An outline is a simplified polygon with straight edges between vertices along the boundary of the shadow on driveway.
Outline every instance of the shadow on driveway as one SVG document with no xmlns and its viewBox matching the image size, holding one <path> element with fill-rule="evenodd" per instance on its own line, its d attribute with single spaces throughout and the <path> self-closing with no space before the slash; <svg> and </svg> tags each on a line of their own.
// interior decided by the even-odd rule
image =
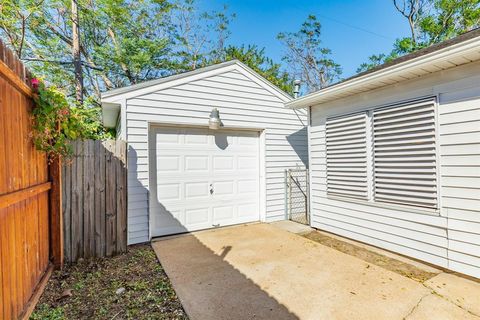
<svg viewBox="0 0 480 320">
<path fill-rule="evenodd" d="M 204 319 L 208 320 L 219 319 L 300 319 L 260 287 L 225 260 L 233 248 L 229 245 L 224 246 L 216 253 L 201 242 L 193 234 L 188 234 L 152 242 L 153 247 L 173 285 L 182 304 L 191 320 Z"/>
<path fill-rule="evenodd" d="M 386 319 L 403 319 L 412 312 L 423 297 L 430 294 L 430 290 L 420 283 L 346 254 L 267 224 L 258 223 L 198 232 L 174 237 L 164 238 L 154 241 L 152 245 L 191 320 L 204 319 Z"/>
</svg>

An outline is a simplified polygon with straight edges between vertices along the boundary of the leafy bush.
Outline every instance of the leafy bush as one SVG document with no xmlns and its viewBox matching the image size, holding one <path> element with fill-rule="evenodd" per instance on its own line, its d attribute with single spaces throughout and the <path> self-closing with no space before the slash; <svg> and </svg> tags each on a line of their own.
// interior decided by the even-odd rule
<svg viewBox="0 0 480 320">
<path fill-rule="evenodd" d="M 54 86 L 46 86 L 43 82 L 36 79 L 32 79 L 32 86 L 35 92 L 34 97 L 35 105 L 32 111 L 33 129 L 31 136 L 34 144 L 38 150 L 46 151 L 50 160 L 56 156 L 63 157 L 71 156 L 72 151 L 68 141 L 78 139 L 100 139 L 107 136 L 100 121 L 100 108 L 94 105 L 92 101 L 88 100 L 82 105 L 77 105 L 69 102 L 66 96 Z"/>
</svg>

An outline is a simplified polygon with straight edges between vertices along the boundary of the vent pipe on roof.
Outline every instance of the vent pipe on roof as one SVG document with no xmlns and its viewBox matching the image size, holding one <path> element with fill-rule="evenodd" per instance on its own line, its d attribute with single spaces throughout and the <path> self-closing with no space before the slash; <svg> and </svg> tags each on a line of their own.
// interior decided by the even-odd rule
<svg viewBox="0 0 480 320">
<path fill-rule="evenodd" d="M 295 99 L 298 98 L 300 90 L 300 88 L 301 80 L 297 80 L 299 79 L 295 80 L 294 81 L 294 97 Z"/>
</svg>

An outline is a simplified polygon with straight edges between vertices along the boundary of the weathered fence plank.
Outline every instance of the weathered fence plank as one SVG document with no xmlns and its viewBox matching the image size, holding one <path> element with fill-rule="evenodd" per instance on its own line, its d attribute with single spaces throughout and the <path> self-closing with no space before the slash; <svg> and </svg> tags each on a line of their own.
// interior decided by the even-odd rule
<svg viewBox="0 0 480 320">
<path fill-rule="evenodd" d="M 126 239 L 127 241 L 127 215 L 122 214 L 127 211 L 126 204 L 127 206 L 126 199 L 127 194 L 126 189 L 126 162 L 116 160 L 116 174 L 117 184 L 116 201 L 117 199 L 116 208 L 116 215 L 117 219 L 116 232 L 117 236 L 116 251 L 121 252 L 125 251 L 127 246 Z M 126 159 L 126 144 L 120 144 L 116 143 L 116 152 L 118 159 Z"/>
<path fill-rule="evenodd" d="M 94 156 L 93 152 L 94 144 L 94 140 L 84 140 L 84 178 L 83 182 L 84 192 L 84 236 L 83 235 L 84 256 L 87 257 L 93 256 L 94 250 L 94 241 L 91 241 L 91 238 L 94 238 L 94 173 Z"/>
<path fill-rule="evenodd" d="M 95 143 L 95 213 L 95 256 L 100 257 L 104 256 L 105 248 L 105 214 L 103 214 L 105 210 L 105 149 L 101 143 Z"/>
<path fill-rule="evenodd" d="M 64 228 L 65 234 L 65 257 L 68 262 L 74 262 L 81 258 L 101 257 L 113 255 L 125 251 L 127 242 L 127 211 L 126 146 L 125 142 L 112 140 L 100 141 L 86 140 L 72 142 L 72 146 L 75 151 L 71 164 L 65 164 L 65 172 L 71 171 L 70 180 L 67 173 L 63 183 L 65 199 L 69 197 L 73 200 L 71 207 L 64 206 L 64 222 L 70 221 L 70 226 Z"/>
<path fill-rule="evenodd" d="M 116 237 L 116 175 L 114 157 L 115 149 L 116 145 L 114 141 L 108 141 L 107 145 L 106 176 L 106 244 L 106 255 L 111 256 L 116 249 L 116 245 L 115 241 Z"/>
<path fill-rule="evenodd" d="M 62 191 L 63 189 L 63 207 L 64 229 L 64 255 L 66 260 L 69 261 L 71 260 L 71 254 L 72 250 L 71 245 L 72 241 L 71 234 L 71 200 L 72 202 L 71 193 L 71 171 L 72 165 L 63 165 L 63 186 Z"/>
<path fill-rule="evenodd" d="M 83 255 L 83 200 L 84 202 L 83 193 L 83 141 L 80 141 L 74 145 L 75 155 L 72 161 L 72 213 L 71 211 L 72 217 L 72 260 L 75 261 Z"/>
</svg>

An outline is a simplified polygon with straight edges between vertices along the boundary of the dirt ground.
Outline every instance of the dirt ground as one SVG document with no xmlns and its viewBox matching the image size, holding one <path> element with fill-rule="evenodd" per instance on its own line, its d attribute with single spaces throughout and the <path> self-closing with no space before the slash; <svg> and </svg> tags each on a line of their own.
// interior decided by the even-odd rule
<svg viewBox="0 0 480 320">
<path fill-rule="evenodd" d="M 84 261 L 56 272 L 52 276 L 31 318 L 37 320 L 53 319 L 57 320 L 64 319 L 188 319 L 166 274 L 149 245 L 130 246 L 127 253 L 113 258 Z"/>
<path fill-rule="evenodd" d="M 423 283 L 437 275 L 439 273 L 428 272 L 415 266 L 374 252 L 347 242 L 344 242 L 328 236 L 316 231 L 314 231 L 302 236 L 321 244 L 358 258 L 375 265 L 394 272 L 401 275 Z"/>
</svg>

